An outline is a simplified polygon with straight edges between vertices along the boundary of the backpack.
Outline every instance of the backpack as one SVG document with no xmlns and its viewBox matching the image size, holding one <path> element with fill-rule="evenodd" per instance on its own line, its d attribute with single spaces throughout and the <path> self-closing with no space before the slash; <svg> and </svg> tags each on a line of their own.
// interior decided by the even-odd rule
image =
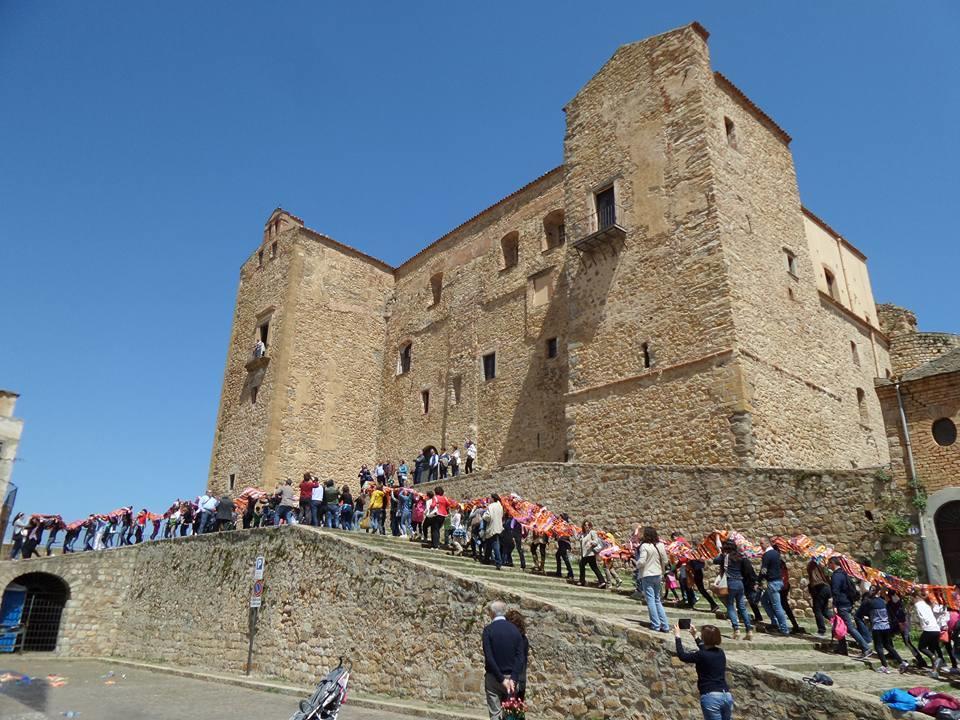
<svg viewBox="0 0 960 720">
<path fill-rule="evenodd" d="M 833 637 L 840 642 L 845 639 L 848 633 L 848 630 L 846 624 L 839 614 L 835 613 L 831 621 Z"/>
<path fill-rule="evenodd" d="M 845 573 L 846 580 L 845 583 L 845 593 L 852 604 L 854 604 L 860 600 L 861 594 L 851 581 L 849 575 Z"/>
</svg>

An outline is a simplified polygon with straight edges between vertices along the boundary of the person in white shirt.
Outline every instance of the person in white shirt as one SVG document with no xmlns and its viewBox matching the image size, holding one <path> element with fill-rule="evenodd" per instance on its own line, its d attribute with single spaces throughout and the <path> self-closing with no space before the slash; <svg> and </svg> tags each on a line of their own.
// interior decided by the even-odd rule
<svg viewBox="0 0 960 720">
<path fill-rule="evenodd" d="M 465 474 L 470 474 L 474 471 L 474 467 L 477 457 L 477 447 L 475 443 L 467 439 L 465 445 L 467 457 L 464 469 Z"/>
<path fill-rule="evenodd" d="M 262 358 L 266 352 L 266 347 L 262 340 L 258 339 L 255 344 L 253 352 L 254 359 Z"/>
<path fill-rule="evenodd" d="M 939 640 L 941 629 L 940 622 L 935 612 L 934 608 L 921 590 L 915 590 L 913 594 L 914 602 L 914 609 L 920 624 L 921 633 L 918 644 L 918 651 L 928 657 L 933 665 L 930 677 L 938 677 L 940 668 L 943 664 L 944 660 Z"/>
<path fill-rule="evenodd" d="M 503 530 L 503 508 L 499 497 L 495 492 L 491 497 L 491 501 L 481 517 L 486 524 L 484 531 L 484 542 L 485 546 L 484 557 L 485 562 L 489 562 L 492 556 L 496 566 L 497 570 L 501 570 L 502 560 L 499 541 L 500 534 Z"/>
<path fill-rule="evenodd" d="M 214 523 L 214 518 L 218 503 L 217 498 L 213 496 L 209 488 L 205 493 L 197 498 L 197 504 L 200 511 L 200 516 L 197 530 L 199 535 L 208 532 L 212 527 Z"/>
<path fill-rule="evenodd" d="M 652 629 L 665 633 L 669 632 L 670 628 L 662 603 L 661 588 L 662 577 L 666 570 L 668 563 L 665 547 L 658 537 L 656 530 L 651 527 L 644 527 L 641 543 L 636 561 L 636 575 L 638 583 L 638 588 L 646 601 Z"/>
</svg>

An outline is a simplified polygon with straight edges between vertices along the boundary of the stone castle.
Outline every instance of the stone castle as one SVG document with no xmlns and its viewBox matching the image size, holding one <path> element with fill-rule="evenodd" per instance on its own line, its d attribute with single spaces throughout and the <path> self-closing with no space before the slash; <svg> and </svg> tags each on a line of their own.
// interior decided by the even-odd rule
<svg viewBox="0 0 960 720">
<path fill-rule="evenodd" d="M 880 329 L 864 255 L 801 203 L 788 135 L 728 79 L 711 68 L 705 28 L 695 24 L 620 48 L 565 107 L 564 163 L 471 218 L 396 268 L 305 226 L 301 219 L 279 208 L 268 218 L 260 246 L 242 266 L 210 471 L 212 487 L 272 486 L 311 467 L 324 476 L 351 479 L 360 462 L 413 457 L 423 445 L 450 446 L 476 440 L 482 467 L 537 461 L 831 468 L 876 466 L 890 459 L 873 378 L 889 375 L 888 339 Z M 267 346 L 266 355 L 255 359 L 250 351 L 258 338 Z"/>
</svg>

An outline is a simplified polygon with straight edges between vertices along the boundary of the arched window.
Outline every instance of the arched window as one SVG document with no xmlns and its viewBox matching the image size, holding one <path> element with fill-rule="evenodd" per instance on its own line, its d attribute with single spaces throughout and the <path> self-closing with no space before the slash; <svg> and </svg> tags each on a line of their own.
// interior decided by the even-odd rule
<svg viewBox="0 0 960 720">
<path fill-rule="evenodd" d="M 560 208 L 549 213 L 543 220 L 544 232 L 544 237 L 543 250 L 545 251 L 565 244 L 565 234 L 564 211 Z"/>
<path fill-rule="evenodd" d="M 824 267 L 824 275 L 828 293 L 830 297 L 836 300 L 838 299 L 837 292 L 836 282 L 834 274 L 828 269 Z"/>
<path fill-rule="evenodd" d="M 501 250 L 501 269 L 508 269 L 517 265 L 519 261 L 519 231 L 512 231 L 503 237 L 500 242 Z"/>
<path fill-rule="evenodd" d="M 400 346 L 398 357 L 396 375 L 402 375 L 410 371 L 411 367 L 412 347 L 412 342 L 408 342 Z"/>
</svg>

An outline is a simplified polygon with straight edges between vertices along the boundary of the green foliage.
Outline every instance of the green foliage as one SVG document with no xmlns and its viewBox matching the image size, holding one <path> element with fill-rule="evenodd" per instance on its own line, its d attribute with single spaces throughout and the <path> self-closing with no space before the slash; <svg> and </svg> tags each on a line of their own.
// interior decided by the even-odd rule
<svg viewBox="0 0 960 720">
<path fill-rule="evenodd" d="M 909 554 L 903 550 L 895 550 L 888 553 L 883 570 L 886 572 L 906 580 L 914 580 L 916 575 L 911 563 Z"/>
<path fill-rule="evenodd" d="M 928 497 L 924 489 L 918 487 L 912 500 L 912 503 L 921 515 L 926 510 Z"/>
<path fill-rule="evenodd" d="M 878 481 L 885 482 L 889 482 L 892 480 L 892 476 L 889 471 L 885 468 L 881 467 L 882 468 L 878 468 L 874 474 L 874 478 Z"/>
<path fill-rule="evenodd" d="M 907 536 L 910 528 L 910 519 L 901 515 L 893 515 L 885 518 L 880 528 L 883 533 L 900 537 Z"/>
</svg>

